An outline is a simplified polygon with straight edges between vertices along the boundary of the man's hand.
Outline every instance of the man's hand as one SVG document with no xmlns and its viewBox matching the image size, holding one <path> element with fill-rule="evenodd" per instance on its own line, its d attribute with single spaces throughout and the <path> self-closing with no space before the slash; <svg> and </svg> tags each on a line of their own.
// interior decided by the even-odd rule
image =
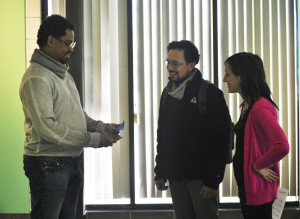
<svg viewBox="0 0 300 219">
<path fill-rule="evenodd" d="M 112 144 L 115 143 L 118 141 L 116 139 L 112 138 L 109 136 L 104 135 L 100 134 L 100 140 L 99 147 L 106 147 L 114 145 Z"/>
<path fill-rule="evenodd" d="M 203 185 L 199 195 L 204 199 L 208 199 L 216 197 L 218 194 L 218 190 L 208 187 L 204 185 Z"/>
<path fill-rule="evenodd" d="M 155 184 L 158 190 L 160 191 L 167 190 L 168 189 L 168 185 L 167 187 L 164 179 L 157 179 L 156 181 L 155 179 Z"/>
<path fill-rule="evenodd" d="M 279 180 L 279 178 L 277 174 L 277 173 L 272 170 L 268 168 L 264 168 L 260 170 L 257 169 L 255 165 L 255 163 L 253 163 L 253 167 L 254 171 L 258 173 L 260 175 L 266 180 L 269 182 L 275 182 Z"/>
<path fill-rule="evenodd" d="M 108 132 L 108 130 L 112 130 L 112 134 L 115 134 L 113 135 L 117 135 L 121 132 L 118 130 L 118 127 L 122 124 L 108 123 L 105 128 L 105 135 L 110 135 L 111 133 Z"/>
<path fill-rule="evenodd" d="M 111 123 L 107 124 L 105 128 L 104 135 L 108 137 L 118 141 L 118 140 L 122 139 L 122 136 L 119 135 L 120 131 L 119 132 L 118 128 L 121 124 L 120 124 Z M 108 130 L 112 131 L 109 134 Z"/>
<path fill-rule="evenodd" d="M 117 141 L 123 138 L 122 137 L 122 136 L 119 135 L 120 131 L 117 129 L 121 124 L 120 124 L 111 123 L 107 124 L 105 128 L 104 135 L 107 136 L 107 137 Z M 112 131 L 109 134 L 108 130 Z"/>
</svg>

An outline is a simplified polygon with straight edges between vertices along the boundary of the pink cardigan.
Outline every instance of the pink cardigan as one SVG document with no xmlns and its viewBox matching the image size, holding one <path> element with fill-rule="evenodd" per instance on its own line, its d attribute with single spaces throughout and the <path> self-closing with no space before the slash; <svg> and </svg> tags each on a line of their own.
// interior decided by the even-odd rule
<svg viewBox="0 0 300 219">
<path fill-rule="evenodd" d="M 244 176 L 246 199 L 246 205 L 260 205 L 275 200 L 277 197 L 277 193 L 279 181 L 270 183 L 252 169 L 253 163 L 254 161 L 257 169 L 261 169 L 268 167 L 279 174 L 278 162 L 289 153 L 289 144 L 285 135 L 277 120 L 277 115 L 275 107 L 266 98 L 261 98 L 255 102 L 249 113 L 245 129 L 244 146 Z"/>
</svg>

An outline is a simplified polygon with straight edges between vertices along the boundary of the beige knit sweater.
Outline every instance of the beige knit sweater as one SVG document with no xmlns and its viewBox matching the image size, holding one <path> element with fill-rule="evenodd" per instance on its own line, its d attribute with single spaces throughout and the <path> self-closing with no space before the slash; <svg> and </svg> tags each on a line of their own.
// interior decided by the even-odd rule
<svg viewBox="0 0 300 219">
<path fill-rule="evenodd" d="M 99 147 L 100 137 L 99 133 L 103 133 L 105 128 L 106 124 L 101 121 L 96 121 L 87 116 L 83 110 L 80 101 L 79 95 L 72 77 L 68 72 L 68 66 L 61 63 L 50 57 L 40 50 L 36 49 L 31 60 L 31 64 L 25 73 L 22 79 L 19 92 L 23 107 L 25 117 L 24 128 L 26 136 L 24 144 L 24 154 L 31 156 L 79 156 L 84 147 L 91 147 L 95 148 Z"/>
</svg>

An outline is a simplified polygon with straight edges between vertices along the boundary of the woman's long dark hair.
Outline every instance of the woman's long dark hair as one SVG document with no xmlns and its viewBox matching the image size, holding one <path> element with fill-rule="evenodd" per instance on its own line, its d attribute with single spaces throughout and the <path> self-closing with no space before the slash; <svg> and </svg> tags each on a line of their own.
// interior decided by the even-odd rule
<svg viewBox="0 0 300 219">
<path fill-rule="evenodd" d="M 227 58 L 224 64 L 225 65 L 229 64 L 231 70 L 234 75 L 241 77 L 241 91 L 245 102 L 253 104 L 256 101 L 261 97 L 263 97 L 270 101 L 278 110 L 277 106 L 271 97 L 271 92 L 269 87 L 266 81 L 265 73 L 262 59 L 258 55 L 246 52 L 240 52 L 242 53 L 237 53 Z"/>
</svg>

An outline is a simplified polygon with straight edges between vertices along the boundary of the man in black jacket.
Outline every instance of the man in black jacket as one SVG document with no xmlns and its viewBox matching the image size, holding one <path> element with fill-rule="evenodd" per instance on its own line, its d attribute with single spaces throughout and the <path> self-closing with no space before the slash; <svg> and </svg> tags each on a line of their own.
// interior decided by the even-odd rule
<svg viewBox="0 0 300 219">
<path fill-rule="evenodd" d="M 218 218 L 218 188 L 223 179 L 225 169 L 229 138 L 228 124 L 226 120 L 230 115 L 222 91 L 213 85 L 210 85 L 207 89 L 206 99 L 207 113 L 204 115 L 199 113 L 198 97 L 199 89 L 203 80 L 201 72 L 195 66 L 199 61 L 200 56 L 198 50 L 192 42 L 184 40 L 170 42 L 167 48 L 168 54 L 166 61 L 167 68 L 169 72 L 169 83 L 165 88 L 162 95 L 160 106 L 158 125 L 158 139 L 155 173 L 155 182 L 157 189 L 162 191 L 167 189 L 166 182 L 169 181 L 173 204 L 177 219 L 210 218 Z"/>
</svg>

